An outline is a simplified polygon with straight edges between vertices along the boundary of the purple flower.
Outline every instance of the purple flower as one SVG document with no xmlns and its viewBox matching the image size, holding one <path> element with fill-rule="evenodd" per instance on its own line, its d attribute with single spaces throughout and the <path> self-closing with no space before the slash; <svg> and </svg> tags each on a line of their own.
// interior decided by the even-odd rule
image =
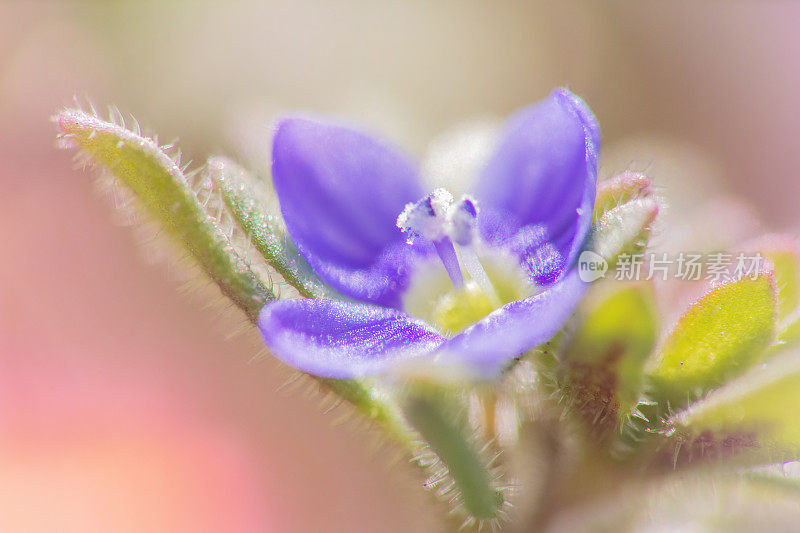
<svg viewBox="0 0 800 533">
<path fill-rule="evenodd" d="M 289 235 L 320 278 L 352 301 L 321 299 L 294 299 L 271 302 L 260 313 L 259 324 L 264 340 L 276 357 L 303 371 L 325 377 L 350 378 L 389 372 L 436 372 L 453 377 L 488 378 L 497 375 L 510 360 L 551 338 L 570 316 L 586 288 L 573 266 L 590 229 L 595 197 L 599 127 L 593 114 L 580 98 L 561 88 L 542 101 L 515 113 L 503 128 L 498 145 L 469 194 L 457 199 L 443 189 L 423 190 L 415 165 L 396 149 L 351 128 L 300 118 L 288 118 L 278 124 L 273 143 L 273 180 Z"/>
</svg>

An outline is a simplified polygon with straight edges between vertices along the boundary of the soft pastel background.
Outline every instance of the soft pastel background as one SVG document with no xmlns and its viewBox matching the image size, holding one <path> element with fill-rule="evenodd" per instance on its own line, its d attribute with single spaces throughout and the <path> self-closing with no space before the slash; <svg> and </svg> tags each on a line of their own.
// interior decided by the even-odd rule
<svg viewBox="0 0 800 533">
<path fill-rule="evenodd" d="M 501 115 L 544 96 L 555 85 L 568 84 L 593 106 L 604 129 L 603 175 L 627 168 L 647 169 L 670 190 L 674 213 L 727 189 L 755 206 L 769 229 L 796 229 L 800 171 L 800 68 L 800 4 L 763 2 L 543 2 L 311 0 L 207 3 L 205 2 L 0 2 L 0 531 L 299 531 L 406 531 L 439 529 L 435 509 L 413 488 L 416 481 L 403 464 L 393 466 L 391 450 L 375 451 L 355 425 L 334 426 L 313 398 L 277 391 L 287 373 L 268 358 L 255 359 L 259 343 L 248 334 L 225 340 L 239 321 L 176 291 L 180 274 L 162 266 L 152 267 L 129 230 L 116 225 L 107 204 L 94 195 L 90 177 L 72 169 L 70 154 L 55 151 L 50 113 L 79 95 L 101 105 L 115 103 L 165 138 L 180 136 L 183 149 L 198 162 L 213 151 L 232 155 L 258 169 L 266 167 L 270 120 L 279 109 L 296 108 L 336 112 L 363 121 L 420 154 L 435 133 L 475 115 Z M 722 198 L 723 214 L 702 216 L 682 231 L 700 235 L 724 216 L 732 239 L 750 232 L 741 204 Z"/>
</svg>

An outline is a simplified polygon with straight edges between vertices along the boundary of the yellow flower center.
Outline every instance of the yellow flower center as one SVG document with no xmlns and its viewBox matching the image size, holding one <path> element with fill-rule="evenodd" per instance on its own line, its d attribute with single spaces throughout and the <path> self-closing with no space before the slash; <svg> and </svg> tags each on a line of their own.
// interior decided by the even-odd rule
<svg viewBox="0 0 800 533">
<path fill-rule="evenodd" d="M 533 293 L 535 289 L 512 258 L 490 257 L 480 259 L 494 294 L 487 293 L 483 286 L 474 280 L 468 278 L 465 284 L 458 288 L 454 287 L 443 268 L 435 263 L 428 269 L 418 273 L 404 299 L 404 307 L 407 312 L 439 327 L 444 335 L 451 336 L 457 334 L 483 318 L 496 309 L 509 302 L 524 298 Z"/>
<path fill-rule="evenodd" d="M 474 283 L 468 283 L 459 290 L 454 290 L 444 295 L 435 303 L 432 314 L 434 323 L 447 333 L 452 335 L 465 329 L 493 311 L 495 308 L 490 297 Z"/>
</svg>

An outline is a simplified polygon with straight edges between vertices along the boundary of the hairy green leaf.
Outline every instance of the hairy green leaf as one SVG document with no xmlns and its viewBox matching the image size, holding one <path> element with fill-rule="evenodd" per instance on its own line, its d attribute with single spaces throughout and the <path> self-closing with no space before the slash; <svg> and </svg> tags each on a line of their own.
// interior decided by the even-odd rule
<svg viewBox="0 0 800 533">
<path fill-rule="evenodd" d="M 285 232 L 279 219 L 270 214 L 258 182 L 239 166 L 225 158 L 215 157 L 208 160 L 208 175 L 220 192 L 225 203 L 233 217 L 244 231 L 267 262 L 304 296 L 315 298 L 330 297 L 331 293 L 312 271 L 303 257 L 299 254 L 291 240 Z"/>
<path fill-rule="evenodd" d="M 441 462 L 441 466 L 434 465 L 434 470 L 444 468 L 443 472 L 434 475 L 438 478 L 450 478 L 456 492 L 454 496 L 465 512 L 470 516 L 478 520 L 490 520 L 497 517 L 503 506 L 505 499 L 502 491 L 494 487 L 493 478 L 488 462 L 476 448 L 463 413 L 457 404 L 432 391 L 417 390 L 408 395 L 404 402 L 403 412 L 411 425 L 417 430 Z"/>
<path fill-rule="evenodd" d="M 655 367 L 650 376 L 654 385 L 654 397 L 662 404 L 666 402 L 674 409 L 682 407 L 694 398 L 740 374 L 761 360 L 774 337 L 777 321 L 776 288 L 772 274 L 763 273 L 754 278 L 744 278 L 724 283 L 712 289 L 691 306 L 681 318 L 663 345 Z"/>
<path fill-rule="evenodd" d="M 132 132 L 117 124 L 101 120 L 94 115 L 77 110 L 64 110 L 55 117 L 62 133 L 61 138 L 66 146 L 79 149 L 82 156 L 104 168 L 135 195 L 145 212 L 152 216 L 176 242 L 184 248 L 200 267 L 247 316 L 254 324 L 263 305 L 275 297 L 237 252 L 215 218 L 206 212 L 176 162 L 153 140 Z M 358 411 L 383 424 L 388 431 L 400 440 L 408 443 L 407 429 L 398 421 L 395 407 L 378 398 L 371 387 L 359 381 L 316 378 L 321 387 L 332 391 L 352 404 Z"/>
<path fill-rule="evenodd" d="M 800 426 L 797 422 L 798 405 L 800 405 L 800 359 L 797 352 L 774 357 L 761 368 L 756 369 L 710 394 L 706 398 L 673 417 L 668 424 L 690 445 L 702 438 L 707 454 L 709 449 L 719 454 L 747 451 L 752 456 L 770 462 L 778 462 L 800 458 Z"/>
<path fill-rule="evenodd" d="M 236 254 L 227 236 L 212 218 L 204 211 L 181 169 L 152 139 L 143 137 L 116 124 L 104 121 L 91 114 L 76 110 L 65 110 L 56 117 L 64 141 L 80 150 L 94 162 L 104 168 L 133 193 L 146 212 L 151 216 L 194 258 L 197 263 L 225 294 L 253 320 L 267 301 L 274 299 L 272 292 L 257 276 L 243 258 Z"/>
<path fill-rule="evenodd" d="M 781 321 L 775 343 L 770 348 L 771 354 L 800 343 L 800 307 L 796 311 Z"/>
<path fill-rule="evenodd" d="M 797 251 L 795 240 L 787 236 L 771 236 L 765 245 L 758 249 L 771 261 L 778 290 L 779 314 L 780 319 L 785 319 L 797 309 L 800 304 L 800 258 Z"/>
</svg>

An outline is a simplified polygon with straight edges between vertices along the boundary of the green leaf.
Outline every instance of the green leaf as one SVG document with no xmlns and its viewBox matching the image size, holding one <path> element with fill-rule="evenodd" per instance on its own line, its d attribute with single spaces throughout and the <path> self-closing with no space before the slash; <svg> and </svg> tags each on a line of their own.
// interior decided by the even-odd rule
<svg viewBox="0 0 800 533">
<path fill-rule="evenodd" d="M 798 255 L 797 240 L 791 235 L 766 235 L 748 244 L 744 248 L 752 253 L 762 254 L 769 262 L 769 266 L 773 269 L 778 295 L 778 307 L 779 325 L 775 343 L 769 349 L 770 355 L 782 351 L 800 342 L 800 259 Z"/>
<path fill-rule="evenodd" d="M 312 298 L 331 297 L 331 293 L 313 272 L 303 257 L 299 254 L 291 240 L 285 232 L 280 219 L 270 214 L 267 202 L 263 199 L 264 193 L 259 187 L 259 183 L 242 168 L 225 158 L 215 157 L 208 160 L 208 174 L 214 185 L 220 192 L 225 203 L 233 217 L 248 236 L 264 258 L 286 281 L 297 289 L 301 295 Z"/>
<path fill-rule="evenodd" d="M 176 242 L 180 244 L 222 291 L 229 298 L 254 321 L 266 302 L 275 298 L 271 291 L 257 276 L 243 258 L 236 254 L 227 236 L 216 222 L 204 211 L 180 167 L 155 141 L 141 136 L 113 123 L 104 121 L 91 114 L 76 110 L 65 110 L 55 117 L 62 133 L 61 138 L 67 145 L 80 149 L 84 155 L 107 170 L 123 185 L 133 193 L 147 214 L 153 217 Z"/>
<path fill-rule="evenodd" d="M 651 181 L 644 175 L 639 173 L 629 172 L 625 172 L 604 181 L 598 183 L 593 219 L 595 223 L 606 213 L 614 208 L 638 198 L 652 196 Z"/>
<path fill-rule="evenodd" d="M 603 214 L 596 222 L 591 242 L 590 249 L 601 256 L 608 264 L 610 268 L 614 266 L 621 254 L 634 254 L 641 253 L 649 240 L 652 225 L 658 213 L 659 208 L 656 200 L 650 196 L 633 200 L 613 208 Z"/>
<path fill-rule="evenodd" d="M 196 262 L 232 301 L 246 313 L 251 322 L 255 323 L 260 311 L 274 296 L 235 249 L 215 218 L 207 213 L 176 162 L 153 140 L 127 130 L 123 127 L 79 110 L 64 110 L 55 117 L 62 132 L 61 139 L 65 146 L 79 149 L 82 156 L 106 169 L 123 185 L 133 193 L 145 212 L 155 219 L 163 228 Z M 401 442 L 411 442 L 407 431 L 397 418 L 397 408 L 379 397 L 374 388 L 359 381 L 315 378 L 323 389 L 330 390 L 350 402 L 358 411 L 379 422 Z"/>
<path fill-rule="evenodd" d="M 764 367 L 755 369 L 746 375 L 709 394 L 706 398 L 673 417 L 669 422 L 670 427 L 685 441 L 690 443 L 701 437 L 710 445 L 730 447 L 737 443 L 744 446 L 750 457 L 770 462 L 779 462 L 800 458 L 800 425 L 798 421 L 798 407 L 800 398 L 800 354 L 793 352 L 770 359 Z"/>
<path fill-rule="evenodd" d="M 762 359 L 766 349 L 774 338 L 777 320 L 776 289 L 772 274 L 766 273 L 753 278 L 743 278 L 725 283 L 714 288 L 692 305 L 680 319 L 662 347 L 656 366 L 650 376 L 654 386 L 653 396 L 662 404 L 668 403 L 672 409 L 681 408 L 694 398 L 742 373 Z"/>
<path fill-rule="evenodd" d="M 618 285 L 614 283 L 605 294 L 588 301 L 583 305 L 590 308 L 579 328 L 575 333 L 562 358 L 562 371 L 566 391 L 585 418 L 596 424 L 606 416 L 615 428 L 621 419 L 630 413 L 642 391 L 644 372 L 644 363 L 654 348 L 658 331 L 658 320 L 651 286 L 643 284 Z"/>
</svg>

